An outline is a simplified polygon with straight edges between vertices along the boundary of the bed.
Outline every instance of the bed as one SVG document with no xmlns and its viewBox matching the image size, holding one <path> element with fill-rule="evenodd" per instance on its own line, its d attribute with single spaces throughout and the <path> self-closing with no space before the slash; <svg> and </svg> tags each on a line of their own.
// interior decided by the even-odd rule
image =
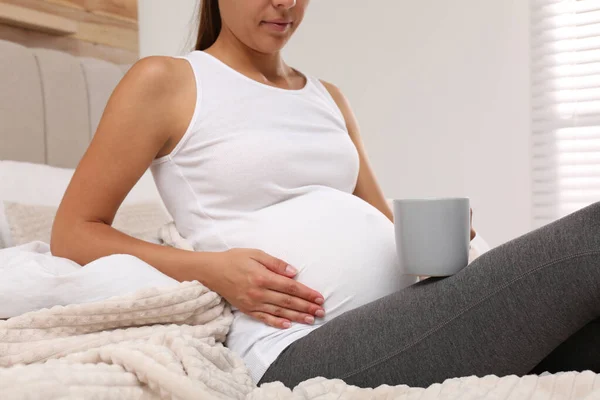
<svg viewBox="0 0 600 400">
<path fill-rule="evenodd" d="M 137 398 L 307 399 L 596 399 L 600 398 L 600 377 L 592 372 L 520 377 L 465 377 L 452 379 L 422 389 L 403 386 L 362 389 L 346 385 L 343 381 L 315 378 L 302 383 L 297 388 L 286 388 L 280 383 L 270 383 L 258 388 L 253 384 L 244 363 L 223 345 L 232 317 L 228 304 L 219 296 L 197 282 L 178 283 L 162 275 L 143 262 L 127 256 L 111 256 L 85 268 L 52 258 L 47 245 L 53 216 L 76 165 L 90 142 L 110 93 L 129 67 L 91 58 L 80 58 L 53 50 L 31 48 L 0 40 L 0 277 L 0 324 L 0 393 L 2 398 Z M 145 174 L 124 203 L 115 227 L 142 239 L 185 249 L 191 248 L 178 234 L 163 206 L 150 176 Z M 17 288 L 24 270 L 34 271 L 28 278 L 31 290 Z M 57 293 L 49 305 L 48 293 Z M 141 279 L 149 283 L 140 286 Z"/>
</svg>

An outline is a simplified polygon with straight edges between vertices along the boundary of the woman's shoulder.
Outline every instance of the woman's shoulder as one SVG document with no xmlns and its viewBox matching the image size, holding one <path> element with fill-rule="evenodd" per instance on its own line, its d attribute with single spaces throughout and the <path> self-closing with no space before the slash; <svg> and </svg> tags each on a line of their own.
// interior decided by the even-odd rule
<svg viewBox="0 0 600 400">
<path fill-rule="evenodd" d="M 194 78 L 188 62 L 182 58 L 178 58 L 165 56 L 149 56 L 141 59 L 134 64 L 126 74 L 124 79 L 128 79 L 132 83 L 137 83 L 141 84 L 148 90 L 157 90 L 163 93 L 167 92 L 175 92 L 180 88 L 189 85 L 190 80 Z"/>
<path fill-rule="evenodd" d="M 193 83 L 195 78 L 191 69 L 185 60 L 171 57 L 154 56 L 144 58 L 136 62 L 125 75 L 113 93 L 112 102 L 118 109 L 133 113 L 139 118 L 147 118 L 150 113 L 161 117 L 157 121 L 164 127 L 166 132 L 173 130 L 178 132 L 185 129 L 195 109 L 196 101 L 196 87 Z"/>
<path fill-rule="evenodd" d="M 329 82 L 322 79 L 318 79 L 318 80 L 331 96 L 334 100 L 335 100 L 337 104 L 339 100 L 344 98 L 344 96 L 341 91 L 337 86 L 332 83 Z"/>
<path fill-rule="evenodd" d="M 348 100 L 344 95 L 339 87 L 331 83 L 321 79 L 318 80 L 326 90 L 329 94 L 341 112 L 345 120 L 351 110 L 350 104 Z"/>
<path fill-rule="evenodd" d="M 122 104 L 128 105 L 135 104 L 145 110 L 162 110 L 161 115 L 170 116 L 178 120 L 183 111 L 180 105 L 190 103 L 195 105 L 196 93 L 195 77 L 186 60 L 171 57 L 157 56 L 143 58 L 136 62 L 125 75 L 115 90 L 113 95 Z"/>
</svg>

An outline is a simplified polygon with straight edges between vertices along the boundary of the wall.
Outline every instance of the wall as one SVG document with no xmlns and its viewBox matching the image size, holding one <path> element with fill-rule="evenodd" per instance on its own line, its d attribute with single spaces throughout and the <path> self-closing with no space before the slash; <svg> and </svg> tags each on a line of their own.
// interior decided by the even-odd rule
<svg viewBox="0 0 600 400">
<path fill-rule="evenodd" d="M 173 1 L 159 0 L 139 0 L 138 5 L 140 40 L 140 53 L 141 57 L 153 55 L 167 55 L 171 56 L 183 54 L 190 40 L 193 41 L 190 37 L 195 20 L 196 9 L 200 0 L 177 0 Z"/>
<path fill-rule="evenodd" d="M 386 195 L 392 197 L 471 196 L 475 215 L 475 227 L 494 246 L 529 231 L 531 225 L 529 155 L 529 98 L 528 1 L 522 0 L 381 0 L 374 2 L 359 0 L 319 0 L 311 2 L 305 22 L 286 50 L 287 61 L 299 69 L 337 84 L 349 98 L 359 119 L 369 156 Z M 185 44 L 197 0 L 166 2 L 162 0 L 141 0 L 140 5 L 141 54 L 179 54 Z"/>
<path fill-rule="evenodd" d="M 286 61 L 299 69 L 335 83 L 347 95 L 358 117 L 368 153 L 387 197 L 468 196 L 472 199 L 476 229 L 494 246 L 528 231 L 531 225 L 529 155 L 529 19 L 528 0 L 456 0 L 452 1 L 426 0 L 381 0 L 374 2 L 359 0 L 312 1 L 305 21 L 286 51 Z"/>
</svg>

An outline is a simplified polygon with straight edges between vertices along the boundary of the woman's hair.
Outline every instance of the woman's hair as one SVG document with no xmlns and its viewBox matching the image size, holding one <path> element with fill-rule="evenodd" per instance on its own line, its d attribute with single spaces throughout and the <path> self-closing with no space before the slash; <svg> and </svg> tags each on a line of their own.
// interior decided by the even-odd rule
<svg viewBox="0 0 600 400">
<path fill-rule="evenodd" d="M 195 49 L 201 51 L 205 50 L 214 44 L 221 30 L 221 17 L 219 7 L 218 0 L 202 0 L 199 16 L 199 25 L 198 36 Z"/>
</svg>

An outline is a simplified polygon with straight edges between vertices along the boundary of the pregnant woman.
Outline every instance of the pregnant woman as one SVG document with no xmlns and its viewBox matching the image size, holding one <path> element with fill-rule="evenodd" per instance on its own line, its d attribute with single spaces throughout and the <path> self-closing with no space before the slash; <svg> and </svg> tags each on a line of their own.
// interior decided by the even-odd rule
<svg viewBox="0 0 600 400">
<path fill-rule="evenodd" d="M 280 52 L 301 23 L 310 0 L 206 0 L 201 3 L 201 20 L 197 50 L 182 58 L 152 57 L 136 62 L 113 93 L 93 141 L 77 169 L 58 212 L 52 234 L 52 253 L 84 265 L 100 257 L 117 253 L 135 255 L 177 280 L 198 280 L 227 299 L 234 306 L 234 320 L 226 345 L 245 360 L 256 383 L 280 380 L 291 386 L 312 377 L 340 378 L 351 384 L 367 387 L 401 384 L 423 386 L 455 376 L 525 374 L 533 370 L 598 368 L 600 349 L 595 320 L 600 316 L 600 203 L 491 251 L 454 276 L 443 279 L 433 278 L 418 283 L 399 269 L 394 240 L 393 217 L 367 159 L 355 117 L 340 90 L 286 65 Z M 110 227 L 117 210 L 130 189 L 149 167 L 164 201 L 181 235 L 194 245 L 194 252 L 168 248 L 134 239 Z"/>
</svg>

